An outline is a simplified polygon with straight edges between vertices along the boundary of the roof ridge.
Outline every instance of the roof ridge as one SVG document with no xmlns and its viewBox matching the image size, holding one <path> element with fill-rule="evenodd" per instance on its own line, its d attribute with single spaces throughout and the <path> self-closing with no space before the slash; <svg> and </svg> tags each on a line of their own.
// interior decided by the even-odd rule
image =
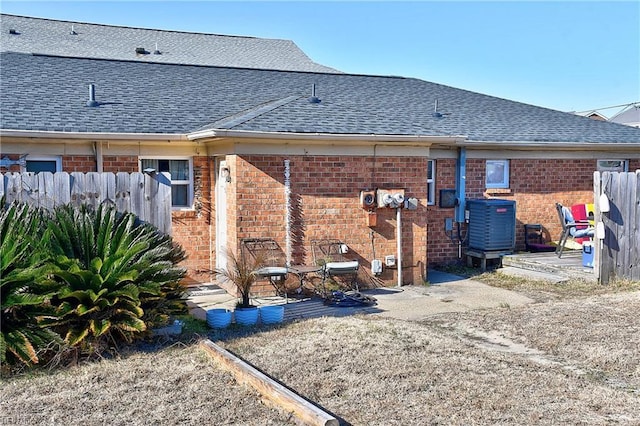
<svg viewBox="0 0 640 426">
<path fill-rule="evenodd" d="M 93 23 L 93 22 L 76 21 L 48 18 L 44 18 L 22 15 L 9 14 L 5 13 L 0 13 L 0 16 L 9 16 L 17 18 L 23 18 L 44 21 L 94 26 L 130 29 L 147 31 L 198 35 L 235 38 L 240 38 L 264 40 L 276 40 L 294 42 L 289 39 L 273 38 L 259 37 L 255 36 L 235 35 L 211 33 L 189 31 L 160 29 L 154 28 L 137 27 L 125 25 Z"/>
<path fill-rule="evenodd" d="M 227 69 L 232 69 L 258 71 L 289 73 L 311 74 L 330 75 L 342 75 L 368 77 L 379 77 L 386 78 L 386 76 L 348 74 L 340 72 L 318 71 L 296 70 L 244 67 L 238 66 L 199 64 L 195 64 L 176 62 L 143 61 L 132 59 L 119 59 L 95 57 L 89 57 L 71 56 L 32 52 L 28 53 L 17 51 L 5 50 L 7 51 L 0 51 L 0 54 L 11 54 L 41 57 L 49 57 L 54 58 L 99 61 L 146 64 L 172 66 Z"/>
<path fill-rule="evenodd" d="M 287 73 L 312 74 L 325 75 L 329 76 L 336 75 L 356 77 L 362 77 L 409 80 L 410 79 L 435 84 L 439 84 L 413 77 L 391 76 L 384 75 L 364 74 L 347 73 L 339 71 L 335 72 L 323 71 L 293 70 L 281 69 L 261 68 L 221 65 L 195 64 L 176 62 L 143 61 L 132 59 L 119 59 L 95 57 L 87 57 L 60 55 L 54 54 L 33 52 L 27 53 L 18 51 L 4 50 L 0 54 L 9 54 L 67 59 L 88 60 L 129 63 L 175 66 L 226 69 L 234 69 L 260 71 Z"/>
<path fill-rule="evenodd" d="M 210 125 L 206 125 L 195 131 L 204 130 L 208 130 L 214 128 L 225 128 L 230 129 L 276 109 L 305 96 L 299 95 L 293 95 L 287 97 L 267 102 L 253 107 L 216 121 Z"/>
</svg>

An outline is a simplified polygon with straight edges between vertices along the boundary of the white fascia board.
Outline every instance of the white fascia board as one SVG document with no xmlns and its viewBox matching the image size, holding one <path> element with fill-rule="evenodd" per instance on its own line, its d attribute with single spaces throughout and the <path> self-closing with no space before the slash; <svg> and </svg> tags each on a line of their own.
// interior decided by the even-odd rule
<svg viewBox="0 0 640 426">
<path fill-rule="evenodd" d="M 483 141 L 464 140 L 458 142 L 457 145 L 460 146 L 475 148 L 508 149 L 537 149 L 542 148 L 550 150 L 561 149 L 559 150 L 576 149 L 584 150 L 585 149 L 602 151 L 615 150 L 627 150 L 640 149 L 640 143 L 632 142 L 633 143 L 616 142 L 612 143 L 606 142 L 569 142 L 547 141 L 542 142 L 522 141 L 501 141 L 497 142 Z"/>
<path fill-rule="evenodd" d="M 119 133 L 85 132 L 42 131 L 33 130 L 0 129 L 0 137 L 33 138 L 67 139 L 98 140 L 126 140 L 149 141 L 187 141 L 189 140 L 185 134 L 137 133 Z"/>
<path fill-rule="evenodd" d="M 264 132 L 218 129 L 212 129 L 188 134 L 187 139 L 192 140 L 207 139 L 238 138 L 285 140 L 323 141 L 332 140 L 360 142 L 408 142 L 424 144 L 425 143 L 447 143 L 454 144 L 465 139 L 465 136 L 438 136 L 416 135 L 394 135 L 372 134 L 349 134 L 315 133 L 277 132 Z"/>
</svg>

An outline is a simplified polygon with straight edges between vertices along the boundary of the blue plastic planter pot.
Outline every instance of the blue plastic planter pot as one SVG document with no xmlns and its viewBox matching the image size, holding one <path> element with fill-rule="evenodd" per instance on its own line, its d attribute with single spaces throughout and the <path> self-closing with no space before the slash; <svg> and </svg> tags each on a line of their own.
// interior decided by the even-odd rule
<svg viewBox="0 0 640 426">
<path fill-rule="evenodd" d="M 215 309 L 211 309 L 207 311 L 206 316 L 207 323 L 210 327 L 215 328 L 226 328 L 231 324 L 232 320 L 232 311 L 227 309 L 217 308 Z"/>
<path fill-rule="evenodd" d="M 235 315 L 235 323 L 242 325 L 254 325 L 257 323 L 259 315 L 259 311 L 257 307 L 252 307 L 250 308 L 236 308 L 234 315 Z"/>
<path fill-rule="evenodd" d="M 260 313 L 261 319 L 263 324 L 273 324 L 282 322 L 284 317 L 284 306 L 280 305 L 264 306 L 260 307 Z"/>
</svg>

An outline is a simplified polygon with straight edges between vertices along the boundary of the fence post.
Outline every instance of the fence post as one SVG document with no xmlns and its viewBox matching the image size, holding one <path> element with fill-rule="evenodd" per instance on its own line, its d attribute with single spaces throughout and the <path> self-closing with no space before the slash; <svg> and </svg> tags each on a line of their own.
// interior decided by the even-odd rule
<svg viewBox="0 0 640 426">
<path fill-rule="evenodd" d="M 602 221 L 602 214 L 599 203 L 601 191 L 601 172 L 595 171 L 593 175 L 594 201 L 594 223 L 597 229 L 598 224 Z M 596 234 L 594 240 L 594 247 L 595 251 L 594 256 L 594 273 L 600 284 L 603 284 L 600 274 L 602 269 L 602 250 L 603 240 L 599 239 L 597 233 Z"/>
</svg>

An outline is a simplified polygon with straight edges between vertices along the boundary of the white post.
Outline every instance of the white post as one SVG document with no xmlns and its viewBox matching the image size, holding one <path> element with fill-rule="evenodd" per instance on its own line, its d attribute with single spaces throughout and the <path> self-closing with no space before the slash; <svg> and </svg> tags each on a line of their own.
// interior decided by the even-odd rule
<svg viewBox="0 0 640 426">
<path fill-rule="evenodd" d="M 397 270 L 398 276 L 397 283 L 397 287 L 402 287 L 402 241 L 401 218 L 401 209 L 399 206 L 396 210 L 397 228 Z"/>
<path fill-rule="evenodd" d="M 287 266 L 291 266 L 292 256 L 292 249 L 291 226 L 291 200 L 290 202 L 291 194 L 290 169 L 290 160 L 285 158 L 284 163 L 284 180 L 285 202 L 285 216 L 286 244 L 286 258 Z"/>
</svg>

